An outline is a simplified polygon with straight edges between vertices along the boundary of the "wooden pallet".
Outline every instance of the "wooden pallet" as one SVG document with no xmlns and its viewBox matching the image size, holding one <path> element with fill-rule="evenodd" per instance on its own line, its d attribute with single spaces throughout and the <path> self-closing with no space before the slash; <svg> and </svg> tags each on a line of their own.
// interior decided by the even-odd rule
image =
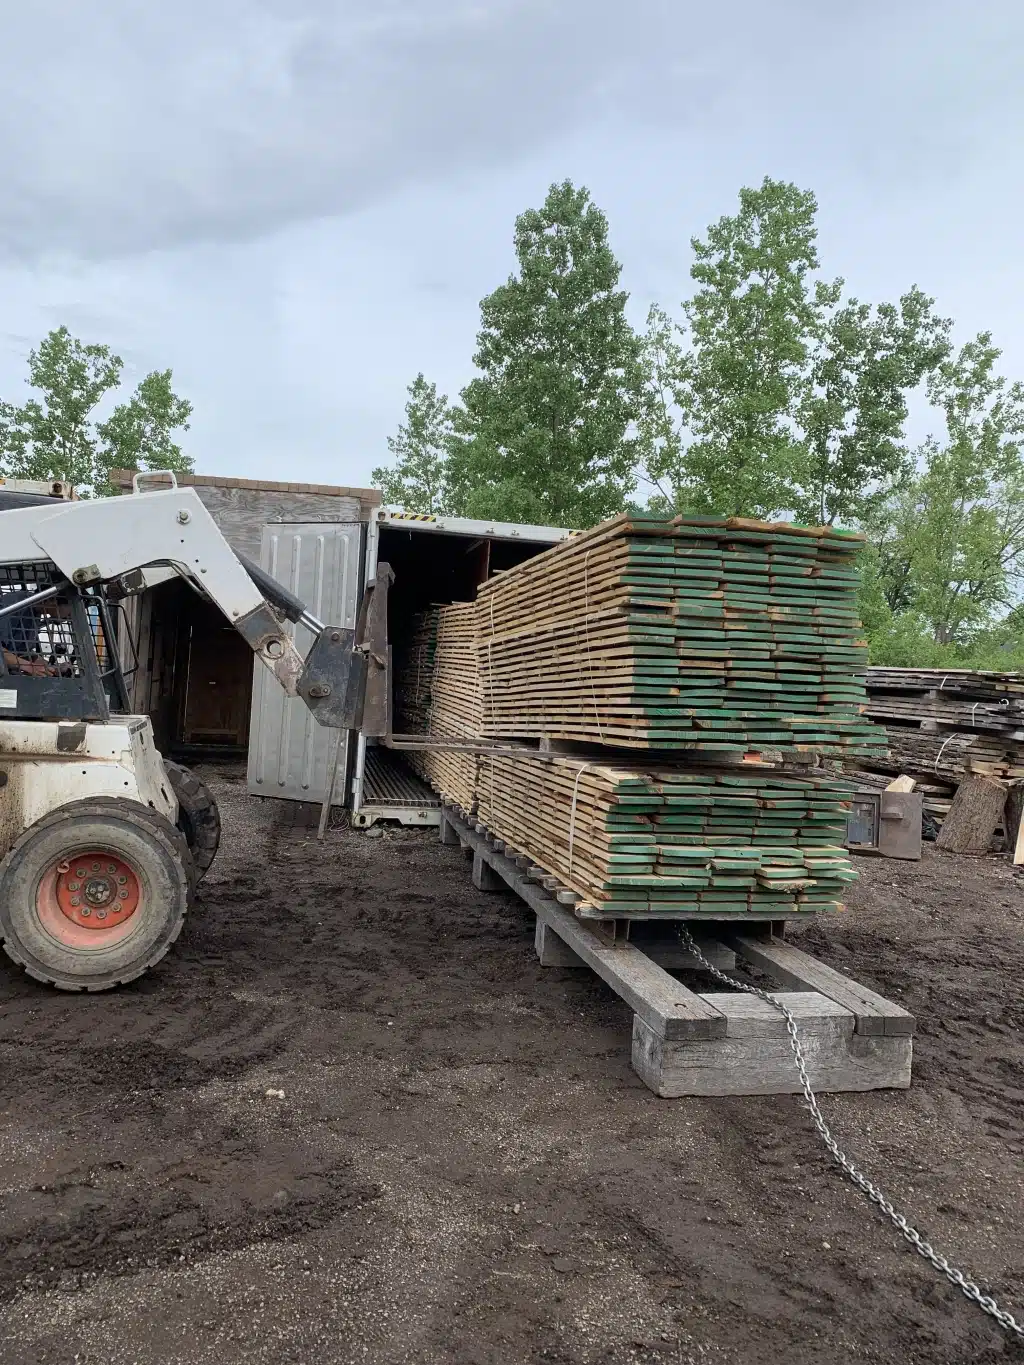
<svg viewBox="0 0 1024 1365">
<path fill-rule="evenodd" d="M 439 838 L 446 844 L 460 844 L 473 860 L 473 883 L 481 891 L 511 889 L 537 914 L 535 945 L 542 965 L 590 967 L 633 1009 L 632 1065 L 646 1085 L 661 1097 L 798 1093 L 800 1087 L 783 1017 L 767 1003 L 738 991 L 693 992 L 666 970 L 699 965 L 670 936 L 664 924 L 643 928 L 649 938 L 620 937 L 618 926 L 593 926 L 576 918 L 554 880 L 450 806 L 443 806 Z M 907 1011 L 787 943 L 760 926 L 740 921 L 695 927 L 695 938 L 708 959 L 725 971 L 734 970 L 738 961 L 774 978 L 785 989 L 775 993 L 796 1015 L 813 1088 L 824 1091 L 853 1091 L 910 1086 L 914 1019 Z"/>
</svg>

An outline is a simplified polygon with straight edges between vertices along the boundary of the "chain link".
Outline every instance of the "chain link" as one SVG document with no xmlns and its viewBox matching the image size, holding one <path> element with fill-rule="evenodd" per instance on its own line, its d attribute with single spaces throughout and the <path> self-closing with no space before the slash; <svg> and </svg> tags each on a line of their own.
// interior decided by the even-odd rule
<svg viewBox="0 0 1024 1365">
<path fill-rule="evenodd" d="M 846 1175 L 886 1216 L 907 1242 L 953 1285 L 1007 1331 L 1024 1341 L 1024 1327 L 1007 1311 L 937 1252 L 850 1159 L 839 1147 L 822 1114 L 808 1076 L 805 1056 L 799 1040 L 795 1017 L 786 1005 L 767 991 L 728 976 L 713 965 L 701 951 L 689 930 L 683 925 L 678 925 L 680 941 L 708 973 L 731 989 L 738 989 L 763 1000 L 784 1016 L 804 1096 L 815 1127 L 830 1154 Z"/>
</svg>

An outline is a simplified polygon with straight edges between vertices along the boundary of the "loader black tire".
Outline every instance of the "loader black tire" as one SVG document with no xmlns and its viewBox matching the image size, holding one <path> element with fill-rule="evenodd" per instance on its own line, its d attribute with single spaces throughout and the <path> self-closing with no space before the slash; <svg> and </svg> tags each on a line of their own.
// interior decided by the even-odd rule
<svg viewBox="0 0 1024 1365">
<path fill-rule="evenodd" d="M 221 823 L 218 805 L 208 787 L 191 769 L 172 761 L 164 760 L 164 767 L 179 804 L 178 826 L 186 838 L 195 865 L 197 882 L 203 877 L 217 854 L 221 836 Z"/>
<path fill-rule="evenodd" d="M 184 837 L 163 815 L 137 803 L 110 798 L 95 798 L 72 803 L 40 819 L 22 834 L 0 865 L 0 934 L 6 954 L 33 978 L 66 991 L 101 991 L 131 981 L 159 962 L 179 935 L 191 901 L 194 870 Z"/>
<path fill-rule="evenodd" d="M 190 893 L 189 902 L 190 906 L 198 877 L 186 836 L 170 819 L 151 807 L 138 802 L 110 796 L 95 796 L 76 801 L 56 809 L 36 822 L 34 829 L 63 820 L 69 815 L 75 815 L 87 809 L 91 813 L 107 812 L 113 814 L 124 813 L 133 820 L 148 824 L 172 842 L 189 879 Z"/>
</svg>

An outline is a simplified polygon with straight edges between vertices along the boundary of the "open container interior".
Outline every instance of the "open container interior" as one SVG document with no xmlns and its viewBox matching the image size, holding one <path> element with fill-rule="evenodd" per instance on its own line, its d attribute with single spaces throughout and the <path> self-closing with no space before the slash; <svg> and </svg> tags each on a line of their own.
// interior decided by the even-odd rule
<svg viewBox="0 0 1024 1365">
<path fill-rule="evenodd" d="M 550 548 L 548 542 L 504 539 L 480 534 L 427 530 L 413 524 L 380 526 L 377 562 L 389 564 L 395 576 L 388 593 L 388 636 L 395 659 L 412 630 L 415 616 L 430 606 L 472 601 L 481 582 Z M 435 792 L 411 769 L 402 754 L 370 739 L 367 743 L 356 822 L 364 826 L 378 819 L 396 819 L 405 824 L 433 825 L 439 822 L 440 801 Z"/>
</svg>

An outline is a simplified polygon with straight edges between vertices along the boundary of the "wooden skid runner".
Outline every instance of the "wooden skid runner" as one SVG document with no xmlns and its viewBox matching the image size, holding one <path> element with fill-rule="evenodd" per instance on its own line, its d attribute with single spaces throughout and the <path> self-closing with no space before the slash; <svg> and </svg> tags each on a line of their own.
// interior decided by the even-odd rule
<svg viewBox="0 0 1024 1365">
<path fill-rule="evenodd" d="M 543 965 L 588 965 L 634 1010 L 632 1065 L 646 1085 L 661 1097 L 796 1093 L 800 1086 L 783 1016 L 760 999 L 738 992 L 694 993 L 665 969 L 696 965 L 662 924 L 651 929 L 652 937 L 636 942 L 605 938 L 559 903 L 557 887 L 542 885 L 524 859 L 515 859 L 480 826 L 473 826 L 450 806 L 442 808 L 441 842 L 459 844 L 473 855 L 473 882 L 482 891 L 510 887 L 537 915 L 536 949 Z M 787 990 L 773 993 L 795 1014 L 813 1088 L 827 1092 L 909 1087 L 915 1019 L 907 1011 L 787 943 L 755 931 L 737 933 L 724 926 L 718 940 L 696 937 L 702 952 L 718 968 L 729 971 L 737 958 L 778 980 Z"/>
</svg>

